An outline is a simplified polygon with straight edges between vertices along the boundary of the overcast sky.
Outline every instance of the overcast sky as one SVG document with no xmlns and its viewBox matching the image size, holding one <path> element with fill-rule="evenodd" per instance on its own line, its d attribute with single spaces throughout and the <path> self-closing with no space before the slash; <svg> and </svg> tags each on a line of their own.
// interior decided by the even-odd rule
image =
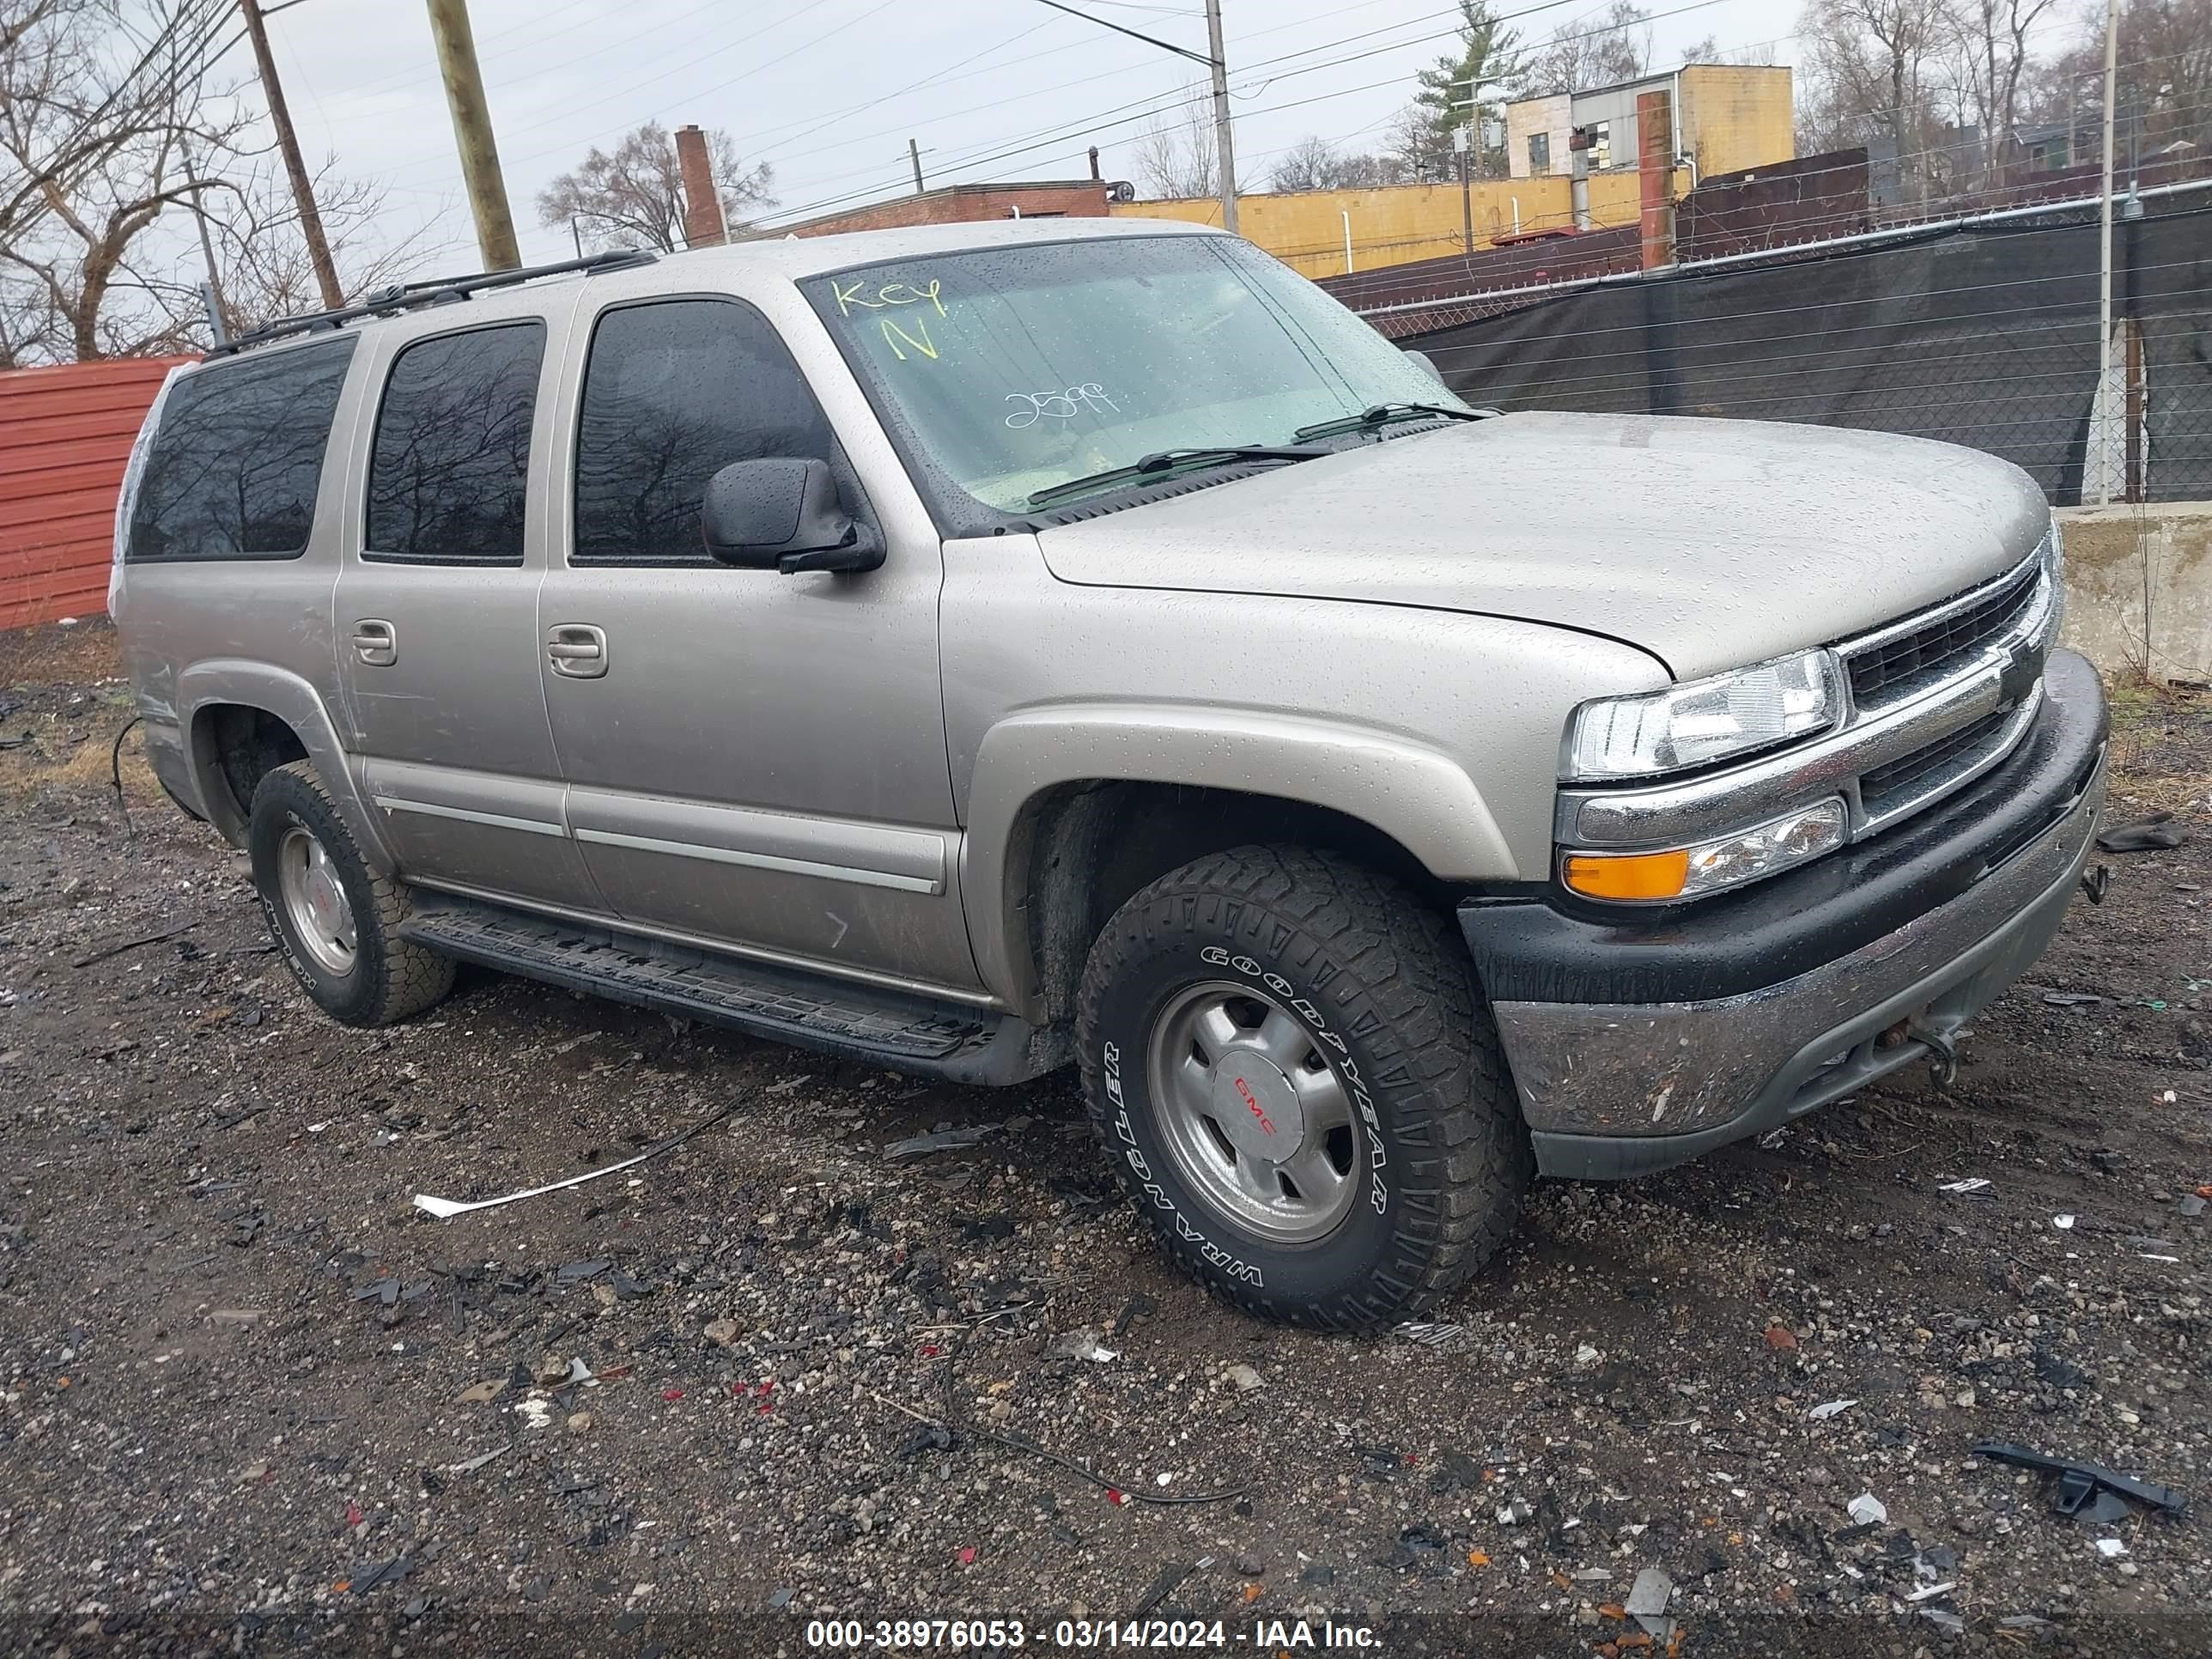
<svg viewBox="0 0 2212 1659">
<path fill-rule="evenodd" d="M 1150 109 L 1176 98 L 1201 67 L 1026 0 L 471 0 L 476 41 L 525 258 L 566 257 L 568 234 L 538 225 L 534 198 L 548 179 L 644 120 L 726 128 L 745 157 L 773 163 L 779 211 L 789 217 L 911 189 L 905 143 L 918 138 L 930 183 L 1084 175 L 1085 146 L 1099 143 L 1108 178 L 1135 177 L 1134 145 Z M 433 224 L 425 265 L 470 264 L 475 247 L 422 0 L 303 0 L 270 19 L 277 62 L 310 164 L 329 155 L 343 173 L 383 184 L 395 228 Z M 1413 72 L 1447 49 L 1456 9 L 1444 0 L 1224 0 L 1240 179 L 1259 190 L 1275 154 L 1312 132 L 1352 149 L 1374 144 L 1411 93 Z M 1795 57 L 1796 6 L 1772 0 L 1651 0 L 1654 66 L 1672 66 L 1689 44 L 1715 33 L 1728 52 L 1771 41 L 1779 62 Z M 1206 31 L 1196 0 L 1143 4 L 1073 0 L 1109 19 L 1203 52 Z M 1592 0 L 1503 0 L 1529 42 L 1600 9 Z M 241 46 L 222 67 L 248 73 L 252 59 Z"/>
</svg>

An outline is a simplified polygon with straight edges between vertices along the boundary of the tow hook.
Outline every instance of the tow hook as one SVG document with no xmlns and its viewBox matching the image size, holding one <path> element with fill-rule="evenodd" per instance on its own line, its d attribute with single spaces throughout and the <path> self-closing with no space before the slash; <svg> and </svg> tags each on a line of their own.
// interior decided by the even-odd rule
<svg viewBox="0 0 2212 1659">
<path fill-rule="evenodd" d="M 2100 863 L 2092 872 L 2085 872 L 2081 878 L 2081 890 L 2092 905 L 2101 905 L 2110 884 L 2111 873 L 2109 866 Z"/>
<path fill-rule="evenodd" d="M 1929 1064 L 1934 1080 L 1939 1088 L 1948 1089 L 1955 1080 L 1958 1071 L 1958 1054 L 1955 1041 L 1951 1035 L 1918 1025 L 1909 1028 L 1908 1036 L 1931 1049 Z"/>
</svg>

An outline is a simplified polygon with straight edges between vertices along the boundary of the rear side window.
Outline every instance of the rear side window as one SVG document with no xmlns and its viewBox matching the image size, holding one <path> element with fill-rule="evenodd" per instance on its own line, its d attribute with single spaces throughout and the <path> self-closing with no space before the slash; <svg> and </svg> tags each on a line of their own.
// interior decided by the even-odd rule
<svg viewBox="0 0 2212 1659">
<path fill-rule="evenodd" d="M 684 300 L 628 306 L 605 313 L 595 331 L 584 382 L 576 463 L 574 564 L 671 564 L 708 563 L 701 533 L 700 507 L 706 484 L 718 470 L 736 461 L 781 456 L 837 461 L 826 416 L 785 344 L 765 318 L 749 306 L 730 301 Z"/>
<path fill-rule="evenodd" d="M 393 361 L 380 411 L 369 470 L 365 559 L 477 565 L 521 564 L 532 427 L 546 334 L 542 322 L 526 321 L 421 340 L 404 349 Z"/>
<path fill-rule="evenodd" d="M 132 510 L 126 561 L 137 562 L 294 558 L 304 553 L 313 523 L 329 433 L 356 341 L 348 338 L 212 365 L 179 378 L 167 398 Z"/>
</svg>

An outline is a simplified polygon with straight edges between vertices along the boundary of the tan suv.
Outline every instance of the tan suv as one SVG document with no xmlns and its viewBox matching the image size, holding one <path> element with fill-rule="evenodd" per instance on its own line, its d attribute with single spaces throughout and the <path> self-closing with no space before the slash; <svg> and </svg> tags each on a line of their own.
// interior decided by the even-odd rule
<svg viewBox="0 0 2212 1659">
<path fill-rule="evenodd" d="M 1242 1306 L 1328 1327 L 1373 1326 L 1428 1306 L 1508 1235 L 1529 1174 L 1634 1176 L 1789 1120 L 1918 1057 L 1948 1063 L 1956 1030 L 2042 950 L 2076 886 L 2100 799 L 2105 708 L 2094 674 L 2057 651 L 2057 544 L 2045 501 L 2017 468 L 1937 443 L 1780 425 L 1477 410 L 1307 283 L 1236 238 L 1120 219 L 953 226 L 594 260 L 388 291 L 349 311 L 280 324 L 173 376 L 140 439 L 119 519 L 113 598 L 155 767 L 178 802 L 248 849 L 270 924 L 308 995 L 349 1024 L 403 1019 L 444 994 L 458 957 L 925 1075 L 995 1085 L 1078 1061 L 1113 1166 L 1170 1252 Z"/>
</svg>

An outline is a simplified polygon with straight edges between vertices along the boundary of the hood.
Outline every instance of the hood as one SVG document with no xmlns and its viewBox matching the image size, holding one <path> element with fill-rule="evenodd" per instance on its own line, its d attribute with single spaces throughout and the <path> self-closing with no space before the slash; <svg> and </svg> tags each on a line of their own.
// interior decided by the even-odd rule
<svg viewBox="0 0 2212 1659">
<path fill-rule="evenodd" d="M 1073 584 L 1329 599 L 1458 611 L 1558 625 L 1630 642 L 1656 654 L 1679 678 L 1694 678 L 1863 632 L 2000 573 L 2026 556 L 2045 532 L 2051 514 L 2041 492 L 2020 468 L 1978 452 L 1928 441 L 1835 428 L 1692 418 L 1527 413 L 1415 434 L 1042 532 L 1042 553 L 1055 578 Z"/>
</svg>

